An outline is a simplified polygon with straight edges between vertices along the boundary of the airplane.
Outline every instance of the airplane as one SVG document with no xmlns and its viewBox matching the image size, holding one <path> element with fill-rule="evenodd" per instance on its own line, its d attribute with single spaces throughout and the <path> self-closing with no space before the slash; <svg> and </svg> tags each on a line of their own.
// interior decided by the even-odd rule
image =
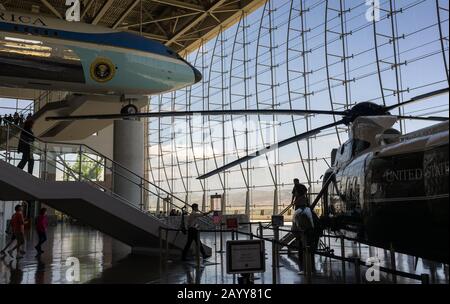
<svg viewBox="0 0 450 304">
<path fill-rule="evenodd" d="M 384 106 L 368 102 L 360 103 L 345 111 L 309 110 L 234 110 L 134 113 L 55 117 L 49 117 L 45 119 L 66 121 L 75 120 L 112 119 L 206 115 L 309 115 L 309 114 L 342 116 L 342 119 L 284 140 L 248 155 L 201 176 L 197 179 L 205 179 L 274 150 L 319 134 L 321 131 L 341 125 L 350 126 L 349 140 L 340 147 L 332 150 L 332 164 L 325 174 L 322 189 L 311 205 L 312 210 L 322 199 L 322 227 L 342 232 L 367 244 L 386 249 L 394 248 L 394 251 L 449 264 L 449 249 L 448 245 L 449 227 L 448 181 L 449 177 L 449 117 L 396 116 L 389 113 L 396 108 L 444 94 L 448 94 L 449 87 L 417 96 L 401 103 L 390 106 Z M 392 128 L 397 121 L 409 119 L 440 122 L 439 124 L 404 135 Z"/>
<path fill-rule="evenodd" d="M 49 17 L 0 9 L 0 84 L 4 87 L 10 87 L 75 92 L 73 93 L 131 96 L 154 95 L 181 89 L 201 81 L 203 74 L 170 48 L 158 42 L 136 34 L 78 22 L 70 22 Z"/>
</svg>

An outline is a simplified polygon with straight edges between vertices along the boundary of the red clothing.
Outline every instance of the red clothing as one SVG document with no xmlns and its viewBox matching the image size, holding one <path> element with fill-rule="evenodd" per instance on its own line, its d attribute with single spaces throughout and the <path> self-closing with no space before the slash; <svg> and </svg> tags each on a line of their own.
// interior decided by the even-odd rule
<svg viewBox="0 0 450 304">
<path fill-rule="evenodd" d="M 46 232 L 48 225 L 48 221 L 47 216 L 43 215 L 39 215 L 37 219 L 37 221 L 36 228 L 37 232 L 42 232 L 40 233 Z"/>
<path fill-rule="evenodd" d="M 16 212 L 13 216 L 11 220 L 11 226 L 15 234 L 17 233 L 21 233 L 23 232 L 24 224 L 24 220 L 23 216 L 21 212 Z"/>
</svg>

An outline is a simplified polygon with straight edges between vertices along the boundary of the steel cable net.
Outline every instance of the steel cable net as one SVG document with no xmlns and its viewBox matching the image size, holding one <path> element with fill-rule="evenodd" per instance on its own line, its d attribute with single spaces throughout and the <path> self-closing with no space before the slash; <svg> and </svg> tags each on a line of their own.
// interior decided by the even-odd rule
<svg viewBox="0 0 450 304">
<path fill-rule="evenodd" d="M 257 109 L 295 109 L 344 110 L 359 102 L 370 101 L 380 104 L 393 105 L 415 96 L 448 86 L 448 1 L 414 0 L 338 0 L 328 1 L 306 0 L 272 0 L 250 15 L 243 12 L 238 22 L 186 57 L 203 75 L 203 81 L 184 90 L 149 98 L 149 111 Z M 321 177 L 330 164 L 330 152 L 348 139 L 348 127 L 330 129 L 316 136 L 282 148 L 205 180 L 198 180 L 197 177 L 268 145 L 341 118 L 330 116 L 229 116 L 158 118 L 148 118 L 148 135 L 146 139 L 147 164 L 146 168 L 149 179 L 161 187 L 181 197 L 186 197 L 189 203 L 197 202 L 205 209 L 209 209 L 209 196 L 218 193 L 224 197 L 228 213 L 249 214 L 252 219 L 269 219 L 271 214 L 279 212 L 290 203 L 292 180 L 297 177 L 309 188 L 312 200 L 321 187 Z M 407 106 L 399 110 L 401 115 L 448 115 L 448 102 L 445 96 Z M 395 127 L 405 133 L 427 126 L 429 122 L 404 120 Z M 149 198 L 149 206 L 153 211 L 158 205 L 157 198 Z"/>
</svg>

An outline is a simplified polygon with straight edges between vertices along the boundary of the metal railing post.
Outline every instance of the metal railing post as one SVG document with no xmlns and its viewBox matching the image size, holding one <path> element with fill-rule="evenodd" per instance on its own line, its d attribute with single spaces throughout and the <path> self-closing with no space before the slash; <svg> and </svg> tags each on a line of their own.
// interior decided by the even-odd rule
<svg viewBox="0 0 450 304">
<path fill-rule="evenodd" d="M 115 164 L 112 163 L 111 170 L 111 193 L 114 193 L 115 191 Z"/>
<path fill-rule="evenodd" d="M 396 273 L 395 273 L 397 269 L 396 268 L 396 261 L 395 252 L 392 242 L 390 245 L 390 251 L 391 267 L 394 272 L 392 275 L 392 279 L 394 284 L 398 283 L 397 282 L 397 277 Z"/>
<path fill-rule="evenodd" d="M 259 230 L 260 238 L 262 239 L 264 235 L 263 232 L 263 226 L 261 222 L 259 222 Z"/>
<path fill-rule="evenodd" d="M 343 281 L 345 284 L 346 280 L 346 275 L 345 258 L 345 239 L 343 235 L 340 236 L 341 251 L 342 263 L 342 273 Z"/>
<path fill-rule="evenodd" d="M 144 194 L 143 179 L 140 179 L 140 194 L 141 192 L 140 199 L 140 207 L 141 211 L 144 211 L 144 198 L 143 200 Z"/>
<path fill-rule="evenodd" d="M 250 240 L 253 240 L 253 234 L 252 227 L 252 223 L 251 222 L 247 225 L 249 225 L 249 228 Z"/>
<path fill-rule="evenodd" d="M 5 124 L 7 125 L 7 129 L 6 144 L 6 156 L 5 154 L 6 158 L 5 161 L 9 163 L 10 163 L 10 158 L 9 154 L 10 155 L 9 147 L 10 141 L 9 143 L 10 139 L 10 125 L 9 123 Z M 19 141 L 20 143 L 20 140 Z"/>
<path fill-rule="evenodd" d="M 82 147 L 80 144 L 79 149 L 79 173 L 78 171 L 79 175 L 79 181 L 83 180 L 82 179 Z"/>
<path fill-rule="evenodd" d="M 47 181 L 47 174 L 48 176 L 47 171 L 48 171 L 47 166 L 48 159 L 47 158 L 47 149 L 48 151 L 47 143 L 45 143 L 44 148 L 44 160 L 43 169 L 44 177 L 44 181 Z"/>
</svg>

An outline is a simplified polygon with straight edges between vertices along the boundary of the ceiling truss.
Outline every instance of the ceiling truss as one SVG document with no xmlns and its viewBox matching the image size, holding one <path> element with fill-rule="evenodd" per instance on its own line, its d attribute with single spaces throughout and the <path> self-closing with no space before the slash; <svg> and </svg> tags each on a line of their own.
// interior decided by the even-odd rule
<svg viewBox="0 0 450 304">
<path fill-rule="evenodd" d="M 80 0 L 82 21 L 96 25 L 106 26 L 115 29 L 136 33 L 161 42 L 183 55 L 190 53 L 202 44 L 216 36 L 220 31 L 228 28 L 238 21 L 243 12 L 249 14 L 264 4 L 267 0 L 133 0 Z M 40 13 L 63 19 L 67 8 L 64 0 L 2 0 L 6 9 L 31 12 L 33 7 L 39 6 Z"/>
</svg>

